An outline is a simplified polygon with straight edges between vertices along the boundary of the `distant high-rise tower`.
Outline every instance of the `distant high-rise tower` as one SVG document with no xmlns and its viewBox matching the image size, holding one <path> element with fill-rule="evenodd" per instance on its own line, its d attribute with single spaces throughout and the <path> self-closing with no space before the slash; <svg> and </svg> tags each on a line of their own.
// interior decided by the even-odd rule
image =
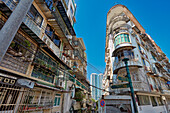
<svg viewBox="0 0 170 113">
<path fill-rule="evenodd" d="M 98 100 L 102 95 L 102 90 L 98 89 L 96 89 L 99 88 L 103 89 L 102 88 L 102 84 L 103 74 L 102 73 L 100 74 L 92 73 L 90 77 L 90 81 L 91 83 L 94 87 L 91 87 L 92 94 L 92 98 L 96 100 Z M 98 87 L 96 88 L 95 87 L 96 87 Z"/>
</svg>

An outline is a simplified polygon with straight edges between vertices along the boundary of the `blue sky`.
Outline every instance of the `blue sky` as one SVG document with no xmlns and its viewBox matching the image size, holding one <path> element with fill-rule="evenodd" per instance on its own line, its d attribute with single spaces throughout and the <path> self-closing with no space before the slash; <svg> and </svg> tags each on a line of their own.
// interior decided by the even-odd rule
<svg viewBox="0 0 170 113">
<path fill-rule="evenodd" d="M 87 61 L 94 66 L 99 70 L 104 73 L 105 65 L 104 59 L 105 55 L 105 45 L 106 25 L 106 15 L 110 8 L 116 4 L 122 4 L 126 6 L 132 13 L 141 24 L 149 35 L 154 39 L 158 46 L 160 46 L 163 51 L 167 56 L 169 59 L 170 57 L 170 25 L 170 1 L 168 0 L 136 0 L 84 0 L 75 0 L 75 1 L 77 5 L 76 18 L 77 22 L 74 26 L 76 33 L 77 37 L 82 37 L 84 41 L 87 51 L 86 49 L 87 55 Z M 100 73 L 95 70 L 91 68 L 88 65 L 88 77 L 87 77 L 89 80 L 89 75 L 94 72 L 97 73 Z"/>
</svg>

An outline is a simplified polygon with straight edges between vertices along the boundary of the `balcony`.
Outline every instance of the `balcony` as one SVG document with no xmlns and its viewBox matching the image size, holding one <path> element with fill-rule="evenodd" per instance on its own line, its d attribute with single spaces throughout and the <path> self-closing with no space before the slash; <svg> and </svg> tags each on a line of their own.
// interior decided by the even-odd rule
<svg viewBox="0 0 170 113">
<path fill-rule="evenodd" d="M 158 54 L 156 48 L 149 44 L 148 43 L 149 50 L 153 53 L 154 53 L 155 56 L 159 55 Z"/>
<path fill-rule="evenodd" d="M 141 55 L 145 58 L 148 59 L 148 57 L 144 51 L 145 50 L 140 50 Z"/>
<path fill-rule="evenodd" d="M 54 45 L 54 43 L 45 33 L 44 36 L 43 35 L 42 39 L 44 42 L 53 53 L 59 58 L 60 56 L 60 48 L 59 50 L 58 45 L 57 47 L 55 43 Z M 43 47 L 43 46 L 42 45 L 42 47 Z M 44 45 L 44 47 L 45 47 L 45 46 Z"/>
<path fill-rule="evenodd" d="M 120 70 L 119 69 L 125 68 L 125 63 L 122 61 L 117 61 L 119 62 L 115 62 L 114 65 L 114 69 L 113 74 L 118 74 L 116 73 Z M 142 67 L 142 65 L 139 61 L 138 59 L 130 59 L 128 62 L 128 66 L 131 67 Z"/>
<path fill-rule="evenodd" d="M 151 68 L 150 66 L 145 66 L 144 68 L 147 74 L 154 74 L 154 73 Z"/>
<path fill-rule="evenodd" d="M 121 14 L 118 16 L 117 16 L 114 18 L 110 20 L 109 25 L 112 24 L 114 24 L 119 21 L 123 21 L 128 22 L 129 20 L 129 19 L 126 15 L 122 13 L 123 14 Z"/>
<path fill-rule="evenodd" d="M 15 37 L 7 51 L 7 52 L 4 57 L 1 63 L 0 62 L 0 66 L 4 67 L 23 74 L 26 74 L 28 70 L 28 66 L 30 65 L 33 60 L 33 55 L 34 55 L 36 50 L 36 46 L 20 34 L 18 32 L 15 36 Z"/>
<path fill-rule="evenodd" d="M 72 51 L 70 50 L 64 50 L 63 54 L 66 58 L 67 56 L 67 59 L 72 60 L 74 59 L 74 56 Z"/>
<path fill-rule="evenodd" d="M 50 83 L 53 83 L 54 81 L 54 77 L 57 75 L 59 75 L 58 70 L 58 62 L 55 61 L 49 56 L 43 52 L 39 50 L 38 51 L 36 55 L 36 58 L 35 58 L 33 63 L 32 63 L 34 66 L 33 72 L 31 76 L 35 78 L 36 78 L 46 81 Z"/>
<path fill-rule="evenodd" d="M 73 35 L 72 34 L 76 35 L 74 34 L 75 33 L 71 31 L 71 27 L 73 26 L 69 27 L 67 26 L 69 26 L 67 21 L 67 23 L 66 23 L 64 18 L 62 16 L 58 8 L 57 9 L 58 5 L 57 6 L 57 8 L 55 5 L 56 3 L 53 2 L 53 0 L 35 0 L 35 1 L 43 13 L 46 17 L 48 21 L 48 22 L 54 29 L 59 36 L 60 37 L 65 37 L 64 39 L 66 39 L 66 36 L 69 34 Z M 56 1 L 58 2 L 57 4 L 61 4 L 59 3 L 62 1 Z M 73 27 L 72 30 L 74 30 Z M 67 42 L 69 41 L 67 40 L 66 40 Z"/>
<path fill-rule="evenodd" d="M 149 89 L 147 84 L 140 81 L 133 81 L 133 87 L 135 92 L 140 91 L 145 91 L 149 92 Z M 129 92 L 130 90 L 129 86 L 128 88 L 122 88 L 124 87 L 116 89 L 111 89 L 111 91 L 115 92 L 117 94 L 125 94 L 125 92 Z"/>
<path fill-rule="evenodd" d="M 36 41 L 40 44 L 43 44 L 42 40 L 38 37 L 41 37 L 42 35 L 41 29 L 40 25 L 27 14 L 24 18 L 22 25 L 21 23 L 21 28 L 30 36 Z M 5 4 L 7 5 L 3 7 L 2 10 L 5 14 L 9 17 L 11 13 L 15 8 L 17 4 L 17 3 L 12 0 L 3 0 L 4 4 Z M 7 6 L 9 8 L 4 8 Z"/>
</svg>

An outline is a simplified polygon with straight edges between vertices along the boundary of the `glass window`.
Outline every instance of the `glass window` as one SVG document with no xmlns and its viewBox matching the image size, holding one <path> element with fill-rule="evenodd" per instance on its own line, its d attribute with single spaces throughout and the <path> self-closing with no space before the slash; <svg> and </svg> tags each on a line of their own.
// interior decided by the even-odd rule
<svg viewBox="0 0 170 113">
<path fill-rule="evenodd" d="M 35 22 L 38 26 L 41 26 L 43 19 L 42 17 L 33 5 L 32 5 L 28 13 L 28 14 Z"/>
<path fill-rule="evenodd" d="M 121 41 L 122 43 L 125 42 L 125 38 L 123 37 L 125 37 L 122 33 L 121 35 Z"/>
<path fill-rule="evenodd" d="M 157 104 L 156 100 L 154 96 L 149 97 L 151 98 L 152 106 L 157 106 Z"/>
<path fill-rule="evenodd" d="M 157 97 L 157 99 L 159 106 L 164 105 L 162 100 L 161 97 Z"/>
<path fill-rule="evenodd" d="M 156 61 L 156 60 L 155 56 L 151 53 L 153 59 Z"/>
<path fill-rule="evenodd" d="M 139 44 L 138 45 L 139 50 L 141 50 L 141 48 Z"/>
<path fill-rule="evenodd" d="M 120 34 L 116 36 L 115 39 L 115 46 L 118 44 L 126 42 L 130 42 L 129 35 L 127 34 Z"/>
<path fill-rule="evenodd" d="M 146 65 L 145 60 L 142 58 L 143 65 Z"/>
<path fill-rule="evenodd" d="M 56 96 L 55 97 L 54 102 L 54 106 L 60 106 L 60 98 L 62 97 Z"/>
<path fill-rule="evenodd" d="M 149 96 L 141 95 L 137 95 L 138 100 L 138 104 L 141 105 L 150 105 Z"/>
<path fill-rule="evenodd" d="M 121 37 L 119 35 L 118 40 L 118 44 L 122 43 L 121 42 Z"/>
</svg>

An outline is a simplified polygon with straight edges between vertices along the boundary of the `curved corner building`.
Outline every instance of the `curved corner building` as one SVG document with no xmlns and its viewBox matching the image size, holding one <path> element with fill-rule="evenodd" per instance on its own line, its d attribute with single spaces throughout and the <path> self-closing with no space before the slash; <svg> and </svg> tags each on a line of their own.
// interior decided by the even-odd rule
<svg viewBox="0 0 170 113">
<path fill-rule="evenodd" d="M 155 111 L 155 113 L 168 112 L 170 108 L 169 104 L 170 104 L 170 89 L 169 85 L 170 77 L 170 66 L 169 61 L 165 54 L 161 50 L 160 48 L 148 34 L 146 34 L 145 30 L 130 11 L 123 5 L 116 5 L 111 8 L 107 14 L 106 42 L 105 53 L 105 57 L 106 67 L 104 77 L 104 87 L 107 89 L 105 86 L 109 86 L 110 95 L 106 96 L 106 111 L 111 111 L 112 109 L 111 107 L 107 107 L 107 99 L 111 99 L 112 95 L 112 101 L 119 95 L 130 95 L 130 89 L 126 87 L 121 85 L 122 84 L 128 83 L 127 76 L 126 67 L 125 69 L 125 64 L 122 60 L 125 58 L 129 58 L 128 64 L 135 94 L 137 106 L 140 113 L 147 113 L 151 111 Z M 115 86 L 119 86 L 116 89 Z"/>
</svg>

